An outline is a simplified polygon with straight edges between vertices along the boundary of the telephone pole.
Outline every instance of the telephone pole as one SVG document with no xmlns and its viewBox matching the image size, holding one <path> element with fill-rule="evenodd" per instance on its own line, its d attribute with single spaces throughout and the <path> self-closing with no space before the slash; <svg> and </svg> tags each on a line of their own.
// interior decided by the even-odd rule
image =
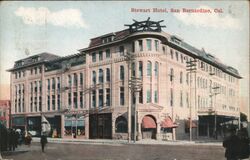
<svg viewBox="0 0 250 160">
<path fill-rule="evenodd" d="M 190 104 L 189 113 L 190 111 L 189 116 L 190 116 L 189 123 L 189 127 L 190 141 L 192 141 L 192 120 L 193 122 L 192 117 L 192 100 L 191 102 L 192 96 L 192 80 L 191 82 L 192 77 L 192 73 L 194 73 L 194 77 L 195 89 L 195 99 L 194 97 L 195 103 L 195 110 L 196 108 L 196 73 L 197 69 L 196 67 L 197 63 L 196 65 L 197 60 L 195 59 L 192 60 L 191 58 L 190 60 L 186 62 L 186 70 L 189 75 L 190 79 L 189 77 L 189 87 L 190 91 L 189 94 Z"/>
</svg>

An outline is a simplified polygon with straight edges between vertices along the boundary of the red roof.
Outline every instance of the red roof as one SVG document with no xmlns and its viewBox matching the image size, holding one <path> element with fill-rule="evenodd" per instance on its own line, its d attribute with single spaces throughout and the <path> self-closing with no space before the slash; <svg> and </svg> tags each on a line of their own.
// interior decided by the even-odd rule
<svg viewBox="0 0 250 160">
<path fill-rule="evenodd" d="M 129 30 L 127 29 L 120 31 L 114 33 L 114 41 L 122 39 L 129 35 Z M 91 41 L 89 45 L 89 48 L 97 46 L 102 44 L 102 37 L 104 36 L 101 36 L 91 39 Z"/>
<path fill-rule="evenodd" d="M 157 127 L 154 119 L 150 116 L 145 116 L 142 121 L 142 128 L 156 128 Z"/>
<path fill-rule="evenodd" d="M 164 119 L 165 120 L 161 122 L 161 127 L 164 128 L 174 128 L 178 127 L 178 125 L 174 123 L 173 122 L 171 118 L 169 117 L 168 117 Z"/>
<path fill-rule="evenodd" d="M 190 128 L 190 119 L 186 120 L 185 126 L 186 125 L 185 127 L 188 128 Z M 197 128 L 197 125 L 193 120 L 191 126 L 193 128 Z"/>
</svg>

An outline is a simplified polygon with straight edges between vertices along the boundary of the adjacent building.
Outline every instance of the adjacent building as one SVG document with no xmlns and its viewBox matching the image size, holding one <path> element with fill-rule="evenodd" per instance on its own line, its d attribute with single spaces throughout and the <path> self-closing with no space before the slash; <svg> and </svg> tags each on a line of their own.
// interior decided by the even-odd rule
<svg viewBox="0 0 250 160">
<path fill-rule="evenodd" d="M 239 85 L 241 77 L 236 69 L 220 62 L 213 54 L 208 53 L 203 49 L 198 49 L 192 46 L 179 37 L 162 31 L 161 21 L 157 22 L 148 20 L 140 22 L 136 21 L 125 30 L 114 32 L 97 37 L 91 39 L 88 48 L 79 49 L 79 53 L 63 57 L 49 53 L 41 53 L 15 62 L 14 68 L 10 69 L 11 75 L 11 103 L 13 118 L 12 127 L 27 130 L 33 134 L 39 136 L 41 131 L 41 116 L 45 115 L 52 127 L 51 137 L 60 137 L 87 138 L 127 139 L 128 135 L 134 137 L 134 128 L 136 128 L 136 136 L 140 139 L 150 138 L 157 139 L 181 139 L 196 138 L 200 136 L 223 136 L 227 121 L 237 120 L 240 114 L 239 105 Z"/>
<path fill-rule="evenodd" d="M 10 111 L 11 107 L 10 100 L 0 100 L 0 123 L 2 123 L 5 127 L 9 128 L 10 126 L 10 121 L 11 119 L 10 120 L 11 114 L 10 116 L 11 110 Z"/>
</svg>

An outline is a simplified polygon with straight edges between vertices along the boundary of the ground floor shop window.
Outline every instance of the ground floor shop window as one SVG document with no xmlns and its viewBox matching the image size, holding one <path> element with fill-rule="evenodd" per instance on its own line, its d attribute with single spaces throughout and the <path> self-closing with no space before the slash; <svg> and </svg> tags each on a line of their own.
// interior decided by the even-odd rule
<svg viewBox="0 0 250 160">
<path fill-rule="evenodd" d="M 74 136 L 72 137 L 77 138 L 77 136 L 84 136 L 85 134 L 84 116 L 80 115 L 66 115 L 65 118 L 65 127 L 64 125 L 65 131 L 65 136 Z"/>
<path fill-rule="evenodd" d="M 126 127 L 128 127 L 127 122 L 127 120 L 123 117 L 121 116 L 117 118 L 116 121 L 115 125 L 116 127 L 116 133 L 127 133 L 128 128 Z"/>
</svg>

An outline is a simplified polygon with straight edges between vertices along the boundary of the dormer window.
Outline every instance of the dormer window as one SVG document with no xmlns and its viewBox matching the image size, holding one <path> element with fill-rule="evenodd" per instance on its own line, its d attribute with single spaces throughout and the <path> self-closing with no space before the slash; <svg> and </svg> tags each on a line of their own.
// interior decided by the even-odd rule
<svg viewBox="0 0 250 160">
<path fill-rule="evenodd" d="M 113 41 L 114 39 L 114 35 L 106 37 L 103 37 L 102 42 L 103 43 L 108 43 Z"/>
</svg>

